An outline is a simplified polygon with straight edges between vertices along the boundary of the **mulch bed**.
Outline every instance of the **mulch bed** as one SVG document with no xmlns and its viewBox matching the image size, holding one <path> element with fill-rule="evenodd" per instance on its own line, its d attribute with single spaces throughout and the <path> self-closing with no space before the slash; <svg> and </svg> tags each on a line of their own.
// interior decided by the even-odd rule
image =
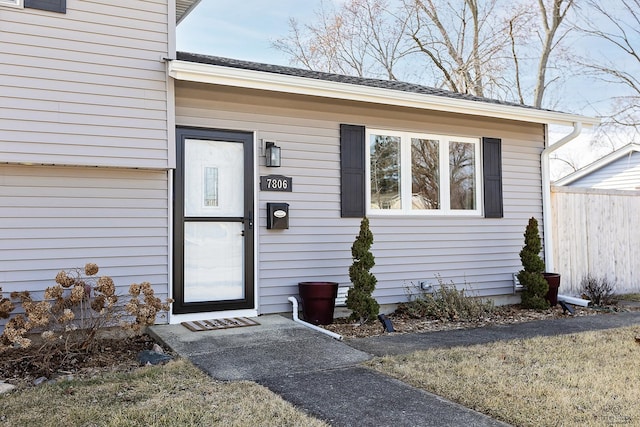
<svg viewBox="0 0 640 427">
<path fill-rule="evenodd" d="M 64 379 L 91 378 L 105 372 L 128 372 L 140 366 L 137 360 L 137 356 L 140 351 L 152 349 L 155 342 L 149 335 L 130 336 L 124 335 L 116 338 L 104 338 L 97 340 L 92 351 L 60 352 L 42 351 L 41 346 L 35 344 L 27 348 L 11 349 L 0 353 L 0 380 L 21 387 L 26 387 L 34 384 L 38 378 L 49 380 Z"/>
<path fill-rule="evenodd" d="M 477 328 L 492 325 L 501 325 L 556 318 L 570 317 L 559 305 L 546 310 L 537 310 L 525 309 L 517 304 L 496 307 L 493 313 L 480 319 L 472 320 L 449 320 L 418 318 L 412 318 L 403 314 L 393 313 L 388 314 L 387 318 L 391 320 L 395 333 L 406 333 L 427 332 L 447 330 Z M 363 325 L 356 324 L 345 319 L 336 319 L 333 324 L 321 327 L 339 334 L 346 339 L 355 338 L 361 338 L 388 334 L 384 329 L 382 323 L 377 320 Z M 581 316 L 601 315 L 618 311 L 624 311 L 640 309 L 637 305 L 622 307 L 614 306 L 601 308 L 581 307 L 575 307 L 574 317 Z"/>
</svg>

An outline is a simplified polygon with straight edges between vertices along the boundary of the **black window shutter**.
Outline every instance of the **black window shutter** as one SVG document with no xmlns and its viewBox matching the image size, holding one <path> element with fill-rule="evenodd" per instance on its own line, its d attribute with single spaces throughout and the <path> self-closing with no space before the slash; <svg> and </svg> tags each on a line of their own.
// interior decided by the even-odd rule
<svg viewBox="0 0 640 427">
<path fill-rule="evenodd" d="M 66 13 L 66 0 L 24 0 L 24 7 L 61 13 Z"/>
<path fill-rule="evenodd" d="M 340 150 L 341 172 L 341 217 L 356 217 L 360 218 L 365 216 L 365 127 L 363 126 L 340 124 Z"/>
<path fill-rule="evenodd" d="M 501 146 L 501 139 L 493 138 L 483 138 L 483 164 L 484 186 L 484 209 L 486 218 L 503 218 L 503 213 L 502 175 Z"/>
</svg>

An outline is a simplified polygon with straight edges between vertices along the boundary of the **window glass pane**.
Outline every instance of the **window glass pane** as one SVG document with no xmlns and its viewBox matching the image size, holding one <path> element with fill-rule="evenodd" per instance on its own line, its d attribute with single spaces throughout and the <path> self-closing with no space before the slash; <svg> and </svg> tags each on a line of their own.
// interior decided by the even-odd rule
<svg viewBox="0 0 640 427">
<path fill-rule="evenodd" d="M 412 166 L 412 209 L 440 209 L 440 198 L 439 147 L 439 141 L 427 139 L 412 138 L 411 156 Z"/>
<path fill-rule="evenodd" d="M 402 209 L 401 199 L 400 168 L 400 137 L 381 135 L 371 135 L 370 146 L 370 173 L 371 195 L 371 209 Z"/>
<path fill-rule="evenodd" d="M 475 144 L 471 143 L 455 142 L 450 142 L 449 149 L 450 190 L 450 197 L 451 209 L 467 210 L 472 210 L 476 209 L 476 185 L 475 166 L 476 162 L 475 155 Z"/>
</svg>

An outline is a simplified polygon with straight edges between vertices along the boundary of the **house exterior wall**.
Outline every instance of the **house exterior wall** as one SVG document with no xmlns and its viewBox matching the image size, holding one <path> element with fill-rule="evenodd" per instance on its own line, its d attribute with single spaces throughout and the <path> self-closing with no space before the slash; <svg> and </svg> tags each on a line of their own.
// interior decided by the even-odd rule
<svg viewBox="0 0 640 427">
<path fill-rule="evenodd" d="M 274 169 L 264 167 L 264 159 L 260 158 L 257 176 L 275 173 L 293 177 L 292 193 L 257 192 L 258 218 L 257 273 L 259 313 L 290 311 L 288 296 L 297 294 L 297 282 L 319 280 L 349 284 L 348 268 L 351 263 L 350 247 L 359 229 L 359 218 L 340 218 L 340 166 L 339 125 L 343 123 L 363 125 L 373 128 L 458 135 L 478 138 L 488 136 L 502 139 L 504 218 L 496 219 L 448 216 L 411 217 L 369 215 L 375 242 L 372 249 L 377 261 L 373 271 L 379 281 L 374 295 L 381 304 L 395 303 L 406 299 L 406 290 L 424 280 L 437 285 L 435 276 L 440 275 L 444 281 L 468 286 L 470 295 L 493 296 L 512 294 L 512 275 L 522 267 L 518 256 L 523 244 L 523 233 L 529 217 L 542 218 L 540 156 L 544 142 L 544 130 L 542 125 L 374 105 L 182 82 L 176 82 L 176 125 L 255 132 L 257 148 L 261 139 L 275 140 L 282 149 L 282 167 Z M 266 230 L 266 202 L 286 202 L 290 204 L 290 230 Z"/>
<path fill-rule="evenodd" d="M 84 266 L 88 262 L 98 263 L 101 274 L 112 276 L 120 293 L 126 293 L 129 283 L 147 281 L 152 283 L 157 295 L 163 298 L 168 294 L 169 244 L 169 169 L 175 165 L 172 85 L 167 80 L 164 57 L 170 56 L 174 47 L 175 0 L 130 1 L 126 0 L 66 0 L 66 13 L 0 6 L 0 207 L 0 285 L 5 292 L 28 290 L 38 299 L 46 287 L 51 286 L 58 271 Z"/>
<path fill-rule="evenodd" d="M 169 55 L 170 26 L 168 19 L 169 0 L 130 1 L 126 0 L 68 0 L 66 14 L 0 6 L 0 127 L 0 162 L 155 168 L 172 167 L 173 132 L 168 124 L 168 94 L 164 58 Z"/>
<path fill-rule="evenodd" d="M 595 171 L 576 180 L 568 185 L 572 187 L 593 188 L 621 190 L 640 190 L 640 152 L 634 151 L 610 163 Z"/>
<path fill-rule="evenodd" d="M 126 294 L 130 283 L 152 282 L 157 297 L 166 298 L 168 289 L 168 234 L 169 212 L 167 204 L 168 182 L 166 171 L 71 167 L 10 165 L 2 164 L 0 171 L 0 285 L 7 296 L 10 292 L 28 290 L 38 297 L 44 289 L 53 285 L 56 274 L 62 269 L 83 268 L 86 263 L 93 262 L 100 266 L 99 274 L 113 277 L 118 294 Z"/>
</svg>

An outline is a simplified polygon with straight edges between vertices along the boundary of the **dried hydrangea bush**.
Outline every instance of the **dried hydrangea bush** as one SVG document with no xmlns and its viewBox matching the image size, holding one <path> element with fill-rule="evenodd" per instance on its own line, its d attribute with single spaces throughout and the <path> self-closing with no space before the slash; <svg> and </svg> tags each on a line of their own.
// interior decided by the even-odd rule
<svg viewBox="0 0 640 427">
<path fill-rule="evenodd" d="M 83 269 L 62 270 L 57 274 L 54 285 L 45 289 L 43 301 L 35 301 L 28 291 L 12 292 L 9 298 L 4 297 L 0 287 L 0 318 L 9 318 L 0 339 L 0 352 L 15 348 L 26 348 L 33 344 L 35 335 L 39 334 L 38 343 L 41 353 L 50 359 L 55 355 L 85 351 L 91 351 L 95 343 L 98 331 L 103 328 L 116 326 L 139 333 L 144 326 L 154 324 L 159 313 L 169 310 L 170 298 L 163 302 L 156 297 L 150 283 L 131 284 L 129 288 L 128 302 L 122 302 L 120 297 L 116 294 L 116 287 L 111 277 L 107 276 L 96 277 L 100 269 L 95 263 L 87 263 Z M 20 305 L 24 313 L 12 314 Z"/>
</svg>

